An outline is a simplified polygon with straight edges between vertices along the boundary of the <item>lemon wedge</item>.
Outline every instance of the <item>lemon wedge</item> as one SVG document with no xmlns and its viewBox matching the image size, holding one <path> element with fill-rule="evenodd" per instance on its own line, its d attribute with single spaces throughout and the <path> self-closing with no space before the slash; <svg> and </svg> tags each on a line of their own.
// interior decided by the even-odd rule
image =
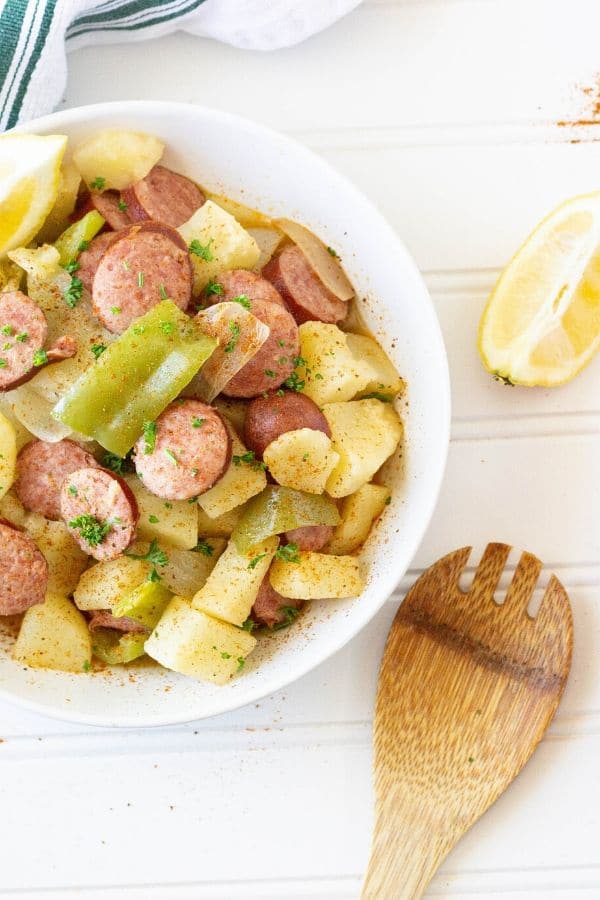
<svg viewBox="0 0 600 900">
<path fill-rule="evenodd" d="M 480 322 L 478 346 L 483 363 L 492 374 L 510 383 L 531 386 L 552 386 L 568 382 L 588 363 L 600 345 L 600 192 L 574 198 L 562 204 L 537 226 L 503 271 L 490 297 Z"/>
<path fill-rule="evenodd" d="M 61 163 L 67 143 L 66 135 L 37 136 L 16 133 L 0 136 L 0 255 L 28 243 L 40 228 L 55 202 L 59 184 Z"/>
</svg>

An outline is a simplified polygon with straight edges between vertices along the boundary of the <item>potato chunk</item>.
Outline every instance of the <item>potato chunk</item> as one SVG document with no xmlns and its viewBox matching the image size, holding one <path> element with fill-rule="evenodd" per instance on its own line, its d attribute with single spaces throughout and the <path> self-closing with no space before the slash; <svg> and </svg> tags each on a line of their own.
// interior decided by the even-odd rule
<svg viewBox="0 0 600 900">
<path fill-rule="evenodd" d="M 339 555 L 349 554 L 361 546 L 368 536 L 374 520 L 381 515 L 390 496 L 390 491 L 386 486 L 368 483 L 362 486 L 354 493 L 344 499 L 341 509 L 342 520 L 336 528 L 330 541 L 326 548 L 328 553 Z"/>
<path fill-rule="evenodd" d="M 58 594 L 47 594 L 44 603 L 32 607 L 25 613 L 13 652 L 14 659 L 31 667 L 78 673 L 89 670 L 92 653 L 90 633 L 85 619 L 70 600 Z"/>
<path fill-rule="evenodd" d="M 361 390 L 361 394 L 379 393 L 394 397 L 404 389 L 404 383 L 391 361 L 375 339 L 365 335 L 348 333 L 346 337 L 349 348 L 355 357 L 359 358 L 368 364 L 372 371 L 372 379 Z"/>
<path fill-rule="evenodd" d="M 230 540 L 204 585 L 193 597 L 192 606 L 232 624 L 241 626 L 248 618 L 262 582 L 279 544 L 279 537 L 271 537 L 256 546 L 248 553 L 242 553 L 238 550 L 234 541 Z"/>
<path fill-rule="evenodd" d="M 306 367 L 298 369 L 299 377 L 305 380 L 304 392 L 318 405 L 335 402 L 350 400 L 372 380 L 373 373 L 369 365 L 359 357 L 354 355 L 348 344 L 348 336 L 335 325 L 312 321 L 303 323 L 299 328 L 300 346 L 300 355 L 306 362 Z"/>
<path fill-rule="evenodd" d="M 122 190 L 145 177 L 161 158 L 164 150 L 164 144 L 157 138 L 148 134 L 121 129 L 107 129 L 96 132 L 77 146 L 73 153 L 73 161 L 84 181 L 90 186 L 98 179 L 104 179 L 101 189 L 111 189 Z"/>
<path fill-rule="evenodd" d="M 212 617 L 192 607 L 181 597 L 174 596 L 145 645 L 146 653 L 165 667 L 179 673 L 218 684 L 225 684 L 242 669 L 246 658 L 256 645 L 256 639 L 249 633 Z"/>
<path fill-rule="evenodd" d="M 80 610 L 112 609 L 119 600 L 145 581 L 151 570 L 151 565 L 141 560 L 122 556 L 115 559 L 98 562 L 83 573 L 74 592 L 74 599 L 77 606 Z"/>
<path fill-rule="evenodd" d="M 138 535 L 142 538 L 150 541 L 155 537 L 160 543 L 164 542 L 180 549 L 192 549 L 197 544 L 197 514 L 195 504 L 184 500 L 166 501 L 149 492 L 143 485 L 142 481 L 136 475 L 127 475 L 125 480 L 134 494 L 139 508 L 140 517 L 137 529 Z"/>
<path fill-rule="evenodd" d="M 392 405 L 375 399 L 364 399 L 343 403 L 332 403 L 325 406 L 323 412 L 331 428 L 333 449 L 339 454 L 340 459 L 327 481 L 326 491 L 333 497 L 343 497 L 355 492 L 364 484 L 370 481 L 375 473 L 396 449 L 403 435 L 402 423 Z"/>
<path fill-rule="evenodd" d="M 261 465 L 248 455 L 248 451 L 234 431 L 230 429 L 232 440 L 232 458 L 229 468 L 221 478 L 213 487 L 198 498 L 198 504 L 209 517 L 216 518 L 228 513 L 262 491 L 266 485 L 266 475 Z"/>
<path fill-rule="evenodd" d="M 209 199 L 178 230 L 188 245 L 195 241 L 205 250 L 199 255 L 191 253 L 194 272 L 194 293 L 198 294 L 211 280 L 224 270 L 243 268 L 251 269 L 255 266 L 260 256 L 260 250 L 256 242 L 232 215 Z"/>
<path fill-rule="evenodd" d="M 332 448 L 330 438 L 323 432 L 308 428 L 304 428 L 284 433 L 268 445 L 263 454 L 263 459 L 273 477 L 279 484 L 307 492 L 317 494 L 323 493 L 328 477 L 339 460 L 339 456 Z"/>
<path fill-rule="evenodd" d="M 49 572 L 48 592 L 65 596 L 72 594 L 75 589 L 82 574 L 87 567 L 88 557 L 75 541 L 64 523 L 59 521 L 51 521 L 38 514 L 31 513 L 26 516 L 23 524 L 48 562 Z"/>
<path fill-rule="evenodd" d="M 305 600 L 329 598 L 338 599 L 356 597 L 361 593 L 364 587 L 364 580 L 361 574 L 358 558 L 351 556 L 336 556 L 308 551 L 299 552 L 300 562 L 292 562 L 276 559 L 271 566 L 269 576 L 272 587 L 285 598 Z"/>
<path fill-rule="evenodd" d="M 16 471 L 17 442 L 15 429 L 7 417 L 0 413 L 0 498 L 4 497 L 12 485 L 15 479 Z"/>
</svg>

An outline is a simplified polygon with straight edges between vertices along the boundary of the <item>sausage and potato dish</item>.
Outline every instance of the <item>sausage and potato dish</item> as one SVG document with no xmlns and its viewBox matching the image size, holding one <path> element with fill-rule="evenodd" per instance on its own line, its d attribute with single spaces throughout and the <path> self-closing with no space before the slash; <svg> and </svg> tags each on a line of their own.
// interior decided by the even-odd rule
<svg viewBox="0 0 600 900">
<path fill-rule="evenodd" d="M 37 236 L 0 259 L 0 616 L 13 617 L 18 630 L 13 657 L 26 666 L 75 672 L 128 663 L 145 656 L 176 672 L 222 685 L 242 670 L 257 641 L 297 621 L 309 600 L 359 597 L 366 583 L 360 549 L 391 498 L 380 469 L 401 443 L 402 425 L 393 401 L 403 392 L 403 381 L 382 349 L 361 325 L 353 290 L 336 251 L 295 221 L 273 218 L 208 190 L 162 163 L 164 145 L 153 136 L 122 130 L 104 130 L 64 152 L 53 206 Z"/>
</svg>

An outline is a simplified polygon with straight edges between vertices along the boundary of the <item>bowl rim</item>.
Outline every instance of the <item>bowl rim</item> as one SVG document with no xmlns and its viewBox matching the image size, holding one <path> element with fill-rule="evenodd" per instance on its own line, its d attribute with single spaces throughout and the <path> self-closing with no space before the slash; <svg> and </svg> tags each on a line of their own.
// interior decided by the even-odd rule
<svg viewBox="0 0 600 900">
<path fill-rule="evenodd" d="M 201 120 L 207 117 L 217 122 L 244 129 L 283 147 L 288 146 L 293 152 L 319 168 L 327 180 L 336 184 L 358 207 L 362 206 L 389 238 L 421 295 L 420 300 L 429 319 L 430 331 L 428 337 L 442 377 L 438 383 L 439 395 L 439 431 L 441 439 L 435 453 L 435 469 L 429 480 L 431 488 L 422 508 L 420 526 L 414 530 L 407 552 L 408 564 L 403 571 L 389 570 L 379 578 L 379 601 L 368 608 L 357 606 L 351 622 L 335 641 L 330 639 L 317 660 L 308 660 L 295 666 L 292 678 L 283 674 L 240 699 L 234 693 L 223 693 L 223 702 L 218 711 L 212 710 L 203 714 L 191 709 L 189 714 L 170 716 L 152 714 L 127 720 L 122 716 L 116 721 L 110 721 L 110 714 L 71 713 L 66 705 L 49 704 L 22 697 L 0 683 L 0 697 L 15 705 L 49 717 L 75 723 L 110 728 L 129 728 L 173 726 L 215 717 L 245 707 L 277 692 L 298 680 L 333 656 L 362 631 L 380 610 L 396 588 L 408 569 L 431 521 L 437 504 L 445 472 L 450 442 L 451 414 L 451 393 L 448 360 L 439 320 L 431 297 L 416 263 L 399 235 L 371 200 L 344 175 L 317 153 L 287 134 L 243 116 L 206 105 L 178 101 L 118 100 L 67 108 L 20 124 L 6 133 L 45 133 L 74 125 L 93 124 L 95 118 L 113 114 L 119 116 L 140 112 L 158 117 L 175 115 L 183 120 L 197 117 Z"/>
</svg>

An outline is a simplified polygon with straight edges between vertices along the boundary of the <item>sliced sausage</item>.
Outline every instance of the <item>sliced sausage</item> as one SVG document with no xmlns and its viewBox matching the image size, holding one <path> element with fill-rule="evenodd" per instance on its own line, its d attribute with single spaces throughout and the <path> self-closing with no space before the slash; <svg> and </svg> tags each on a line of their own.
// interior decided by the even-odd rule
<svg viewBox="0 0 600 900">
<path fill-rule="evenodd" d="M 93 631 L 98 628 L 109 628 L 126 633 L 144 633 L 148 630 L 140 623 L 129 617 L 115 617 L 110 610 L 95 610 L 92 613 L 88 623 L 89 630 Z"/>
<path fill-rule="evenodd" d="M 298 323 L 314 320 L 333 324 L 345 319 L 348 309 L 348 304 L 340 300 L 323 284 L 310 265 L 300 248 L 295 245 L 288 245 L 265 266 L 262 272 L 263 277 L 269 280 L 276 288 Z"/>
<path fill-rule="evenodd" d="M 13 526 L 3 521 L 0 524 L 0 615 L 12 615 L 25 612 L 28 608 L 44 601 L 49 576 L 48 563 L 30 536 Z"/>
<path fill-rule="evenodd" d="M 285 533 L 285 537 L 288 543 L 297 545 L 298 549 L 302 551 L 311 551 L 316 552 L 322 549 L 328 543 L 332 536 L 334 530 L 333 526 L 323 525 L 313 525 L 296 528 Z"/>
<path fill-rule="evenodd" d="M 281 296 L 274 286 L 266 279 L 248 270 L 239 269 L 224 272 L 219 275 L 217 280 L 223 290 L 223 294 L 217 295 L 213 294 L 209 299 L 213 302 L 222 302 L 231 301 L 238 297 L 247 297 L 250 302 L 254 300 L 262 300 L 284 305 Z M 252 311 L 252 305 L 249 310 Z"/>
<path fill-rule="evenodd" d="M 46 355 L 46 364 L 58 362 L 74 357 L 77 354 L 78 344 L 75 338 L 69 335 L 65 335 L 58 338 L 48 349 Z"/>
<path fill-rule="evenodd" d="M 227 384 L 223 391 L 225 395 L 232 397 L 250 398 L 279 387 L 290 375 L 294 368 L 294 361 L 299 352 L 299 339 L 298 328 L 293 318 L 283 305 L 256 298 L 251 305 L 251 313 L 270 328 L 270 335 L 255 355 Z"/>
<path fill-rule="evenodd" d="M 120 555 L 133 540 L 139 515 L 136 501 L 129 487 L 119 476 L 100 468 L 84 467 L 70 474 L 63 484 L 60 497 L 61 516 L 75 540 L 84 551 L 98 560 L 112 559 Z"/>
<path fill-rule="evenodd" d="M 43 348 L 47 338 L 48 326 L 44 314 L 38 305 L 25 294 L 20 291 L 0 292 L 0 391 L 6 391 L 18 386 L 33 377 L 39 369 L 34 366 L 34 354 Z"/>
<path fill-rule="evenodd" d="M 121 334 L 137 318 L 147 312 L 167 296 L 181 309 L 185 310 L 191 300 L 192 284 L 192 269 L 186 244 L 178 233 L 173 228 L 149 222 L 119 232 L 114 242 L 105 251 L 98 264 L 92 287 L 92 300 L 94 311 L 110 332 Z"/>
<path fill-rule="evenodd" d="M 251 613 L 252 619 L 258 624 L 272 628 L 285 622 L 288 617 L 285 612 L 286 608 L 299 609 L 302 605 L 302 601 L 285 598 L 272 587 L 267 573 L 262 582 Z"/>
<path fill-rule="evenodd" d="M 114 231 L 118 231 L 131 225 L 133 220 L 129 217 L 125 200 L 121 199 L 119 192 L 115 190 L 108 190 L 102 193 L 93 192 L 91 195 L 91 202 L 93 206 L 97 211 L 105 220 L 109 227 Z"/>
<path fill-rule="evenodd" d="M 307 428 L 320 431 L 331 437 L 331 433 L 327 420 L 314 401 L 304 394 L 292 391 L 288 391 L 280 395 L 275 392 L 254 399 L 248 404 L 244 425 L 244 440 L 247 447 L 255 452 L 256 456 L 262 458 L 265 448 L 273 441 L 286 432 Z"/>
<path fill-rule="evenodd" d="M 14 485 L 18 498 L 26 509 L 40 514 L 48 519 L 59 520 L 61 516 L 60 494 L 64 483 L 68 476 L 79 469 L 99 467 L 93 456 L 76 443 L 67 439 L 54 443 L 50 443 L 39 440 L 35 440 L 24 446 L 17 457 L 17 478 Z"/>
<path fill-rule="evenodd" d="M 186 222 L 205 201 L 205 197 L 193 181 L 160 165 L 156 165 L 147 176 L 122 192 L 123 199 L 127 205 L 127 211 L 132 221 L 152 220 L 163 223 L 175 228 Z"/>
<path fill-rule="evenodd" d="M 231 460 L 231 438 L 222 418 L 214 408 L 198 400 L 186 399 L 182 402 L 175 402 L 166 408 L 156 421 L 156 435 L 152 448 L 143 434 L 138 440 L 134 449 L 134 463 L 145 487 L 155 495 L 168 500 L 192 498 L 210 489 L 226 470 Z"/>
<path fill-rule="evenodd" d="M 107 248 L 115 241 L 118 235 L 115 231 L 106 231 L 99 234 L 90 242 L 89 246 L 86 250 L 82 251 L 78 258 L 79 267 L 77 274 L 86 290 L 91 294 L 93 281 L 99 262 Z"/>
</svg>

